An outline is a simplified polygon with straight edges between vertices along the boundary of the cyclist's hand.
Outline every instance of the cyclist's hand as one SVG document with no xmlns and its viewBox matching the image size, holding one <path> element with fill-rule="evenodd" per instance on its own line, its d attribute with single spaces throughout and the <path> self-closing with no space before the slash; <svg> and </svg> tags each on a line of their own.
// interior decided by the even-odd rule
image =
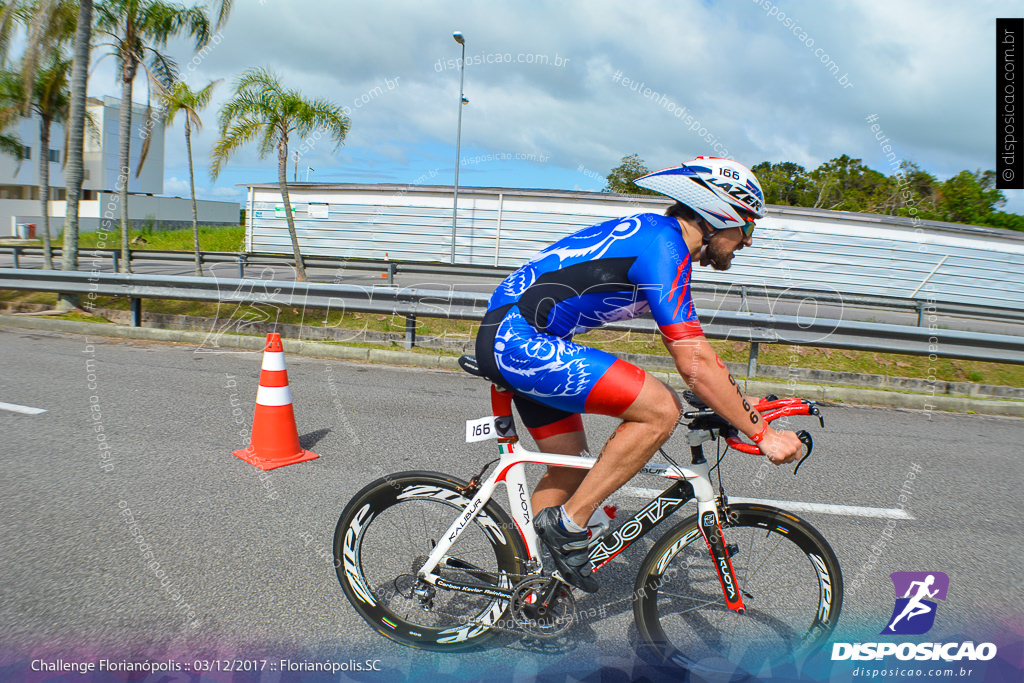
<svg viewBox="0 0 1024 683">
<path fill-rule="evenodd" d="M 777 431 L 769 427 L 759 446 L 762 451 L 771 462 L 777 465 L 793 462 L 801 456 L 803 449 L 803 444 L 793 431 Z"/>
</svg>

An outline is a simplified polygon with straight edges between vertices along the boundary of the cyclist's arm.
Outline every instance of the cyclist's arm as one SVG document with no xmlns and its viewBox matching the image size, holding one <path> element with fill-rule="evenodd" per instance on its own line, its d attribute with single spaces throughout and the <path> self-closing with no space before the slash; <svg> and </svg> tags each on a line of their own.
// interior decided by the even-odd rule
<svg viewBox="0 0 1024 683">
<path fill-rule="evenodd" d="M 751 404 L 703 335 L 695 336 L 684 339 L 673 339 L 663 334 L 664 342 L 675 363 L 677 370 L 687 384 L 703 402 L 749 438 L 759 434 L 765 426 L 761 415 Z M 793 432 L 780 432 L 768 426 L 759 445 L 761 449 L 772 462 L 779 464 L 795 460 L 801 452 L 802 444 Z"/>
<path fill-rule="evenodd" d="M 686 383 L 703 402 L 749 438 L 759 433 L 763 426 L 760 413 L 753 408 L 704 336 L 700 335 L 685 339 L 674 340 L 664 335 L 663 340 L 676 365 L 677 370 Z"/>
<path fill-rule="evenodd" d="M 645 295 L 667 346 L 682 377 L 701 399 L 739 430 L 748 436 L 759 435 L 763 426 L 760 415 L 744 397 L 733 379 L 704 337 L 690 293 L 691 264 L 687 248 L 673 222 L 656 235 L 640 254 L 630 271 L 631 279 Z M 778 464 L 795 460 L 801 450 L 802 444 L 793 432 L 779 432 L 769 427 L 759 445 L 772 462 Z"/>
</svg>

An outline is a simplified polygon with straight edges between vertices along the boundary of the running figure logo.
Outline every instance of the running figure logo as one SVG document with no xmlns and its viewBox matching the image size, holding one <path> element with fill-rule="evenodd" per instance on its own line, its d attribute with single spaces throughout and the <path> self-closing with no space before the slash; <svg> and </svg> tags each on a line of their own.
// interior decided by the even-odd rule
<svg viewBox="0 0 1024 683">
<path fill-rule="evenodd" d="M 881 634 L 919 635 L 929 631 L 934 623 L 937 605 L 932 599 L 945 600 L 949 585 L 949 576 L 941 572 L 895 572 L 890 575 L 897 597 L 892 615 L 888 624 Z"/>
</svg>

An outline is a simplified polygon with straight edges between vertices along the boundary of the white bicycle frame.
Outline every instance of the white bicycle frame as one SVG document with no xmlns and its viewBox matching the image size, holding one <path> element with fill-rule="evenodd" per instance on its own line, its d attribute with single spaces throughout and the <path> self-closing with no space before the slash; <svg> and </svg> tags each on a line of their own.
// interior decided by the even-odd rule
<svg viewBox="0 0 1024 683">
<path fill-rule="evenodd" d="M 670 487 L 615 530 L 591 543 L 588 558 L 595 572 L 673 511 L 691 499 L 697 500 L 698 528 L 706 544 L 728 608 L 742 614 L 745 608 L 722 528 L 721 512 L 726 501 L 718 499 L 710 482 L 710 466 L 702 453 L 702 443 L 723 437 L 720 427 L 692 421 L 686 435 L 693 459 L 689 466 L 647 465 L 639 471 L 687 483 Z M 435 574 L 435 569 L 448 558 L 449 549 L 492 497 L 499 482 L 505 484 L 514 521 L 527 550 L 526 566 L 529 574 L 543 573 L 543 563 L 536 533 L 533 527 L 534 513 L 525 475 L 525 465 L 529 463 L 590 470 L 596 462 L 595 458 L 533 452 L 519 446 L 511 413 L 512 393 L 492 384 L 492 407 L 499 444 L 500 459 L 492 474 L 475 489 L 471 500 L 441 538 L 417 573 L 419 580 L 435 586 L 474 593 L 490 593 L 489 589 L 456 585 Z M 813 403 L 800 399 L 773 399 L 757 404 L 768 411 L 761 416 L 767 422 L 786 415 L 820 415 Z M 735 435 L 724 437 L 730 447 L 744 452 L 760 454 L 758 446 L 741 443 Z M 797 435 L 808 447 L 806 458 L 812 450 L 811 436 L 802 430 Z M 684 418 L 704 418 L 714 416 L 697 412 L 684 414 Z M 451 567 L 464 568 L 463 564 L 452 557 Z"/>
<path fill-rule="evenodd" d="M 505 483 L 508 495 L 510 512 L 528 551 L 528 560 L 540 572 L 543 568 L 537 536 L 532 523 L 534 516 L 531 501 L 531 491 L 526 482 L 525 464 L 534 464 L 589 469 L 597 462 L 594 457 L 572 456 L 532 452 L 515 443 L 499 443 L 500 457 L 497 467 L 482 483 L 462 514 L 456 519 L 441 538 L 419 571 L 417 576 L 434 586 L 438 578 L 434 571 L 447 555 L 449 550 L 469 524 L 491 499 L 498 484 Z M 721 531 L 717 500 L 709 478 L 709 463 L 686 466 L 672 466 L 661 464 L 648 464 L 640 472 L 677 480 L 686 480 L 692 488 L 700 519 L 704 520 L 709 512 L 714 518 L 714 526 Z M 674 499 L 675 505 L 666 506 L 660 496 L 635 516 L 655 523 L 683 503 L 685 499 Z M 700 443 L 717 437 L 717 433 L 709 431 L 690 431 L 690 444 Z M 636 534 L 626 539 L 631 541 L 639 534 L 641 526 L 637 525 Z M 615 555 L 611 555 L 594 568 L 600 567 Z"/>
</svg>

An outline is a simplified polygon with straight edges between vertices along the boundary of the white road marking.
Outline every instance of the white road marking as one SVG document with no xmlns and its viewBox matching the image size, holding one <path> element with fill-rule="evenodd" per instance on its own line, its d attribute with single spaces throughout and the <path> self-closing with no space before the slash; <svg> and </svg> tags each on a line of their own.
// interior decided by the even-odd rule
<svg viewBox="0 0 1024 683">
<path fill-rule="evenodd" d="M 733 503 L 747 503 L 768 505 L 792 512 L 814 512 L 826 514 L 906 520 L 916 519 L 904 510 L 896 508 L 878 508 L 831 504 L 816 503 L 735 497 L 729 496 L 728 500 Z M 652 499 L 661 494 L 663 490 L 635 487 L 622 487 L 619 492 L 634 497 Z"/>
<path fill-rule="evenodd" d="M 4 410 L 31 415 L 39 414 L 47 412 L 45 409 L 36 408 L 0 402 L 0 410 Z"/>
</svg>

